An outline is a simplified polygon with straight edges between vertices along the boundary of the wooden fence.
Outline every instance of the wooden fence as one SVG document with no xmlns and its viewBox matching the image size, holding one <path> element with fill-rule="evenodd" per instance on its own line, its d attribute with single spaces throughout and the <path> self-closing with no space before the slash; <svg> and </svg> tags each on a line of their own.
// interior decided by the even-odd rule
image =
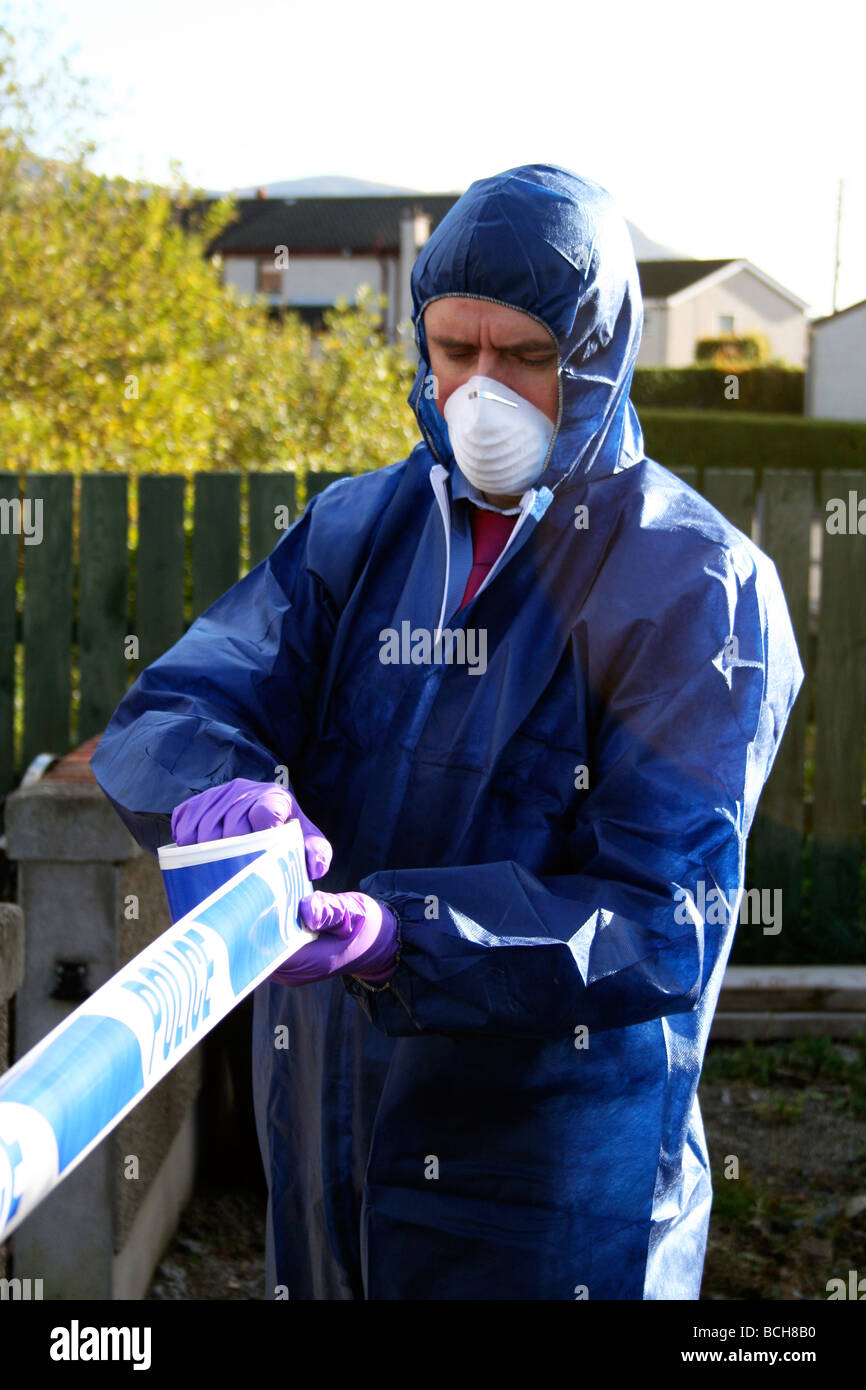
<svg viewBox="0 0 866 1390">
<path fill-rule="evenodd" d="M 189 623 L 272 549 L 277 540 L 275 509 L 283 506 L 290 521 L 299 513 L 293 473 L 199 473 L 192 482 L 192 528 L 185 527 L 185 478 L 177 475 L 140 476 L 134 499 L 125 474 L 28 475 L 23 493 L 16 473 L 0 474 L 0 613 L 0 797 L 13 788 L 37 753 L 62 754 L 102 730 L 135 675 L 181 637 Z M 864 828 L 864 720 L 866 701 L 866 534 L 829 534 L 825 526 L 827 501 L 866 493 L 862 471 L 763 470 L 676 470 L 773 559 L 780 573 L 807 676 L 764 793 L 750 842 L 747 885 L 782 892 L 784 930 L 772 935 L 753 925 L 739 928 L 732 960 L 809 963 L 866 962 Z M 40 544 L 9 533 L 10 507 L 28 497 L 42 500 Z M 308 474 L 307 493 L 318 492 L 342 473 Z M 129 502 L 136 501 L 137 543 L 129 546 Z M 124 643 L 131 633 L 139 640 L 137 660 L 127 658 Z M 23 738 L 14 739 L 16 707 Z M 73 721 L 73 691 L 79 703 Z"/>
</svg>

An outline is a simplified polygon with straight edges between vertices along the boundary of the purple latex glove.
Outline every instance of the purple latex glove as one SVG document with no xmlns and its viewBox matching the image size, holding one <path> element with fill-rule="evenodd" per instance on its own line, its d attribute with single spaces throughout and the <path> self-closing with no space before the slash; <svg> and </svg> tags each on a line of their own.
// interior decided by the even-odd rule
<svg viewBox="0 0 866 1390">
<path fill-rule="evenodd" d="M 333 852 L 330 844 L 319 828 L 305 816 L 293 795 L 285 788 L 275 784 L 238 778 L 208 789 L 179 804 L 172 813 L 171 829 L 175 844 L 186 845 L 251 833 L 272 827 L 294 818 L 300 822 L 304 840 L 308 876 L 312 880 L 322 877 L 330 866 Z"/>
<path fill-rule="evenodd" d="M 291 986 L 322 980 L 338 975 L 351 974 L 372 984 L 382 985 L 388 982 L 396 970 L 397 942 L 397 925 L 395 917 L 386 905 L 361 892 L 334 894 L 318 890 L 300 901 L 298 917 L 299 924 L 320 934 L 319 939 L 304 946 L 272 974 L 270 980 Z"/>
</svg>

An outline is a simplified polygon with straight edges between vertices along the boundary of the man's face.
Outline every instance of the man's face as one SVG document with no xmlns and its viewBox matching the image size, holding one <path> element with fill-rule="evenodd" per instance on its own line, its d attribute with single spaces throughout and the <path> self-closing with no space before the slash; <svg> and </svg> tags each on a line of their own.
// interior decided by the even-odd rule
<svg viewBox="0 0 866 1390">
<path fill-rule="evenodd" d="M 424 311 L 424 325 L 429 351 L 431 369 L 437 384 L 436 402 L 440 415 L 444 416 L 444 407 L 451 393 L 475 375 L 487 376 L 507 386 L 541 410 L 555 425 L 558 408 L 558 350 L 554 339 L 542 325 L 521 311 L 487 301 L 465 297 L 444 297 L 431 303 Z"/>
</svg>

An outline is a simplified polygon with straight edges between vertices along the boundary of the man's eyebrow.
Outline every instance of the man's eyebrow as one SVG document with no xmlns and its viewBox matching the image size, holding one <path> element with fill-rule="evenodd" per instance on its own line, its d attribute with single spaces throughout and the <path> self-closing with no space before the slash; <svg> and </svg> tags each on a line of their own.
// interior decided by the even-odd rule
<svg viewBox="0 0 866 1390">
<path fill-rule="evenodd" d="M 544 342 L 537 340 L 527 340 L 505 345 L 496 350 L 505 351 L 540 351 L 552 353 L 556 350 L 552 342 Z M 437 345 L 446 348 L 474 348 L 476 344 L 471 343 L 444 335 L 427 333 L 428 339 Z"/>
</svg>

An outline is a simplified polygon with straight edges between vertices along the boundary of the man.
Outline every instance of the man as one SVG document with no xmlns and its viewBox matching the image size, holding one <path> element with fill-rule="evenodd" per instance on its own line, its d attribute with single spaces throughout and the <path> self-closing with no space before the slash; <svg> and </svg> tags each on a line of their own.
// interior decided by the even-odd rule
<svg viewBox="0 0 866 1390">
<path fill-rule="evenodd" d="M 259 1134 L 269 1185 L 268 1296 L 322 1299 L 698 1299 L 711 1200 L 709 1166 L 696 1089 L 742 891 L 746 835 L 803 675 L 775 566 L 700 497 L 644 454 L 639 423 L 628 397 L 643 317 L 629 230 L 603 189 L 557 166 L 529 165 L 472 184 L 421 251 L 411 277 L 419 368 L 409 399 L 424 437 L 406 460 L 327 488 L 257 567 L 208 610 L 136 683 L 114 715 L 92 761 L 99 781 L 136 837 L 152 851 L 175 830 L 202 839 L 298 813 L 322 877 L 303 911 L 321 935 L 255 994 L 254 1078 Z M 485 664 L 446 659 L 446 630 L 456 636 L 484 638 Z M 726 894 L 726 921 L 700 915 L 710 885 Z M 273 1046 L 278 1025 L 289 1025 L 289 1051 Z M 281 766 L 290 771 L 290 793 L 274 789 Z"/>
</svg>

